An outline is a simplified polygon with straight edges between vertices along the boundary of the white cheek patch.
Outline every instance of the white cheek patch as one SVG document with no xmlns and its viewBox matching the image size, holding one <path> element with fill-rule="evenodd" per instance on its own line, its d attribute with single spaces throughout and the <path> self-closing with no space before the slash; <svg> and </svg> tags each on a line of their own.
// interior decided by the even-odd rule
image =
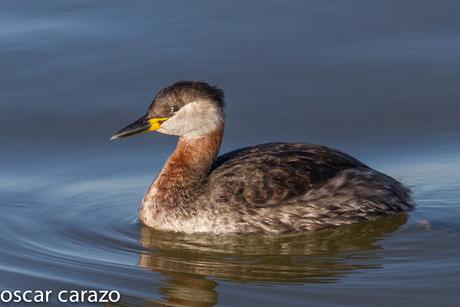
<svg viewBox="0 0 460 307">
<path fill-rule="evenodd" d="M 201 100 L 188 103 L 183 107 L 172 117 L 165 121 L 157 131 L 161 133 L 172 135 L 190 137 L 195 137 L 207 134 L 223 126 L 224 120 L 224 115 L 223 110 L 214 103 L 214 102 L 206 100 Z"/>
</svg>

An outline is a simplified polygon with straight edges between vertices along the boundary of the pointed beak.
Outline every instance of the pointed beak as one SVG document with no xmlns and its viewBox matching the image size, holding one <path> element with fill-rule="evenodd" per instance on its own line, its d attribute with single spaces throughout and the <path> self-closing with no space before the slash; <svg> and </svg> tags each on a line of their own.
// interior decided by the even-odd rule
<svg viewBox="0 0 460 307">
<path fill-rule="evenodd" d="M 151 131 L 155 131 L 160 128 L 162 123 L 169 118 L 147 118 L 147 116 L 143 116 L 131 124 L 114 134 L 111 138 L 111 140 L 116 140 L 114 139 L 122 138 L 141 133 Z"/>
</svg>

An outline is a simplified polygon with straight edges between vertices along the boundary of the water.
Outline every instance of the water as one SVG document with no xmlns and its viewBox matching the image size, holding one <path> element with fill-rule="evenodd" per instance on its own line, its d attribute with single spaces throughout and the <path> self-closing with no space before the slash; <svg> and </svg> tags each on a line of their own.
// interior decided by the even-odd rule
<svg viewBox="0 0 460 307">
<path fill-rule="evenodd" d="M 367 1 L 290 2 L 278 1 L 166 1 L 112 2 L 76 1 L 3 1 L 0 5 L 0 105 L 0 207 L 0 289 L 114 289 L 122 292 L 122 305 L 158 304 L 195 306 L 222 305 L 280 305 L 453 306 L 457 302 L 460 271 L 460 181 L 459 106 L 460 82 L 457 1 L 388 1 L 371 4 Z M 227 129 L 222 151 L 266 141 L 302 141 L 335 146 L 411 186 L 418 206 L 415 212 L 373 222 L 304 234 L 269 237 L 259 236 L 190 236 L 155 232 L 141 226 L 136 218 L 140 199 L 174 145 L 174 138 L 151 134 L 116 142 L 108 141 L 111 134 L 142 114 L 156 90 L 179 79 L 202 79 L 222 86 L 227 92 Z"/>
</svg>

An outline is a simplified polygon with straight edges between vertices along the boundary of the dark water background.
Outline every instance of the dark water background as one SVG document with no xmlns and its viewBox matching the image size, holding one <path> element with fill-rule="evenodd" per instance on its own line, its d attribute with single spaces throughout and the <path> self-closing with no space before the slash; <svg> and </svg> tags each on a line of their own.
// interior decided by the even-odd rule
<svg viewBox="0 0 460 307">
<path fill-rule="evenodd" d="M 203 306 L 214 305 L 284 305 L 453 306 L 459 300 L 460 264 L 460 123 L 460 1 L 188 1 L 1 1 L 0 8 L 0 289 L 116 289 L 122 292 L 124 305 L 158 303 Z M 151 134 L 117 142 L 108 141 L 111 134 L 143 113 L 155 92 L 167 84 L 182 79 L 206 80 L 227 90 L 227 127 L 223 151 L 266 141 L 301 141 L 336 146 L 412 187 L 418 207 L 414 213 L 374 222 L 312 233 L 275 237 L 197 237 L 153 232 L 140 226 L 135 218 L 140 199 L 174 145 L 174 138 Z"/>
</svg>

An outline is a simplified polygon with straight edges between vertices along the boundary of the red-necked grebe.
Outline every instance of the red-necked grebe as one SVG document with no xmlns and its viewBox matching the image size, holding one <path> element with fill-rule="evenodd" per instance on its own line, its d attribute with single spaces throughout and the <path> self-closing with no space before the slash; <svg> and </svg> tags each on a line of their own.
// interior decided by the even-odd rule
<svg viewBox="0 0 460 307">
<path fill-rule="evenodd" d="M 271 143 L 239 149 L 217 157 L 224 131 L 224 95 L 222 90 L 203 82 L 181 81 L 167 87 L 158 93 L 151 104 L 146 115 L 115 134 L 112 139 L 124 137 L 148 131 L 154 131 L 179 137 L 176 149 L 166 162 L 161 171 L 144 196 L 139 211 L 139 218 L 142 223 L 155 229 L 189 233 L 247 233 L 252 232 L 273 233 L 296 232 L 353 223 L 410 210 L 413 206 L 410 196 L 410 191 L 396 180 L 369 167 L 345 153 L 323 146 L 300 143 Z"/>
</svg>

